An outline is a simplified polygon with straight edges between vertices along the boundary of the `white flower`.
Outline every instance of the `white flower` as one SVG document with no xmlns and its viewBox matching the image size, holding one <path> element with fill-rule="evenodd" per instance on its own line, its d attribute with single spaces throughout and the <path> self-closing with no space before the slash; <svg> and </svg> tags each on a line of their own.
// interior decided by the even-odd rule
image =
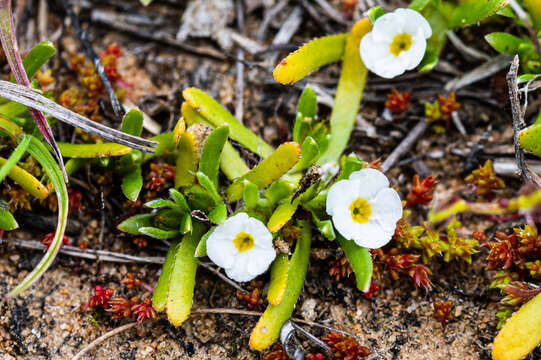
<svg viewBox="0 0 541 360">
<path fill-rule="evenodd" d="M 374 23 L 372 31 L 365 35 L 362 39 L 360 45 L 360 52 L 362 60 L 368 69 L 378 75 L 385 78 L 392 78 L 416 67 L 421 61 L 425 53 L 427 43 L 426 40 L 433 34 L 430 26 L 426 19 L 418 12 L 410 9 L 403 9 L 401 8 L 381 16 Z"/>
<path fill-rule="evenodd" d="M 219 225 L 208 238 L 206 244 L 208 257 L 217 265 L 225 269 L 227 276 L 236 281 L 243 282 L 251 280 L 266 271 L 274 259 L 276 255 L 273 245 L 272 236 L 270 232 L 262 222 L 254 218 L 250 217 L 245 213 L 239 213 L 225 220 L 224 225 Z"/>
<path fill-rule="evenodd" d="M 388 179 L 382 172 L 368 167 L 352 174 L 348 180 L 340 180 L 329 189 L 326 204 L 327 213 L 332 216 L 333 225 L 343 237 L 349 240 L 353 240 L 360 246 L 368 248 L 380 248 L 390 241 L 394 233 L 397 221 L 402 217 L 402 205 L 399 195 L 394 189 L 390 188 Z"/>
</svg>

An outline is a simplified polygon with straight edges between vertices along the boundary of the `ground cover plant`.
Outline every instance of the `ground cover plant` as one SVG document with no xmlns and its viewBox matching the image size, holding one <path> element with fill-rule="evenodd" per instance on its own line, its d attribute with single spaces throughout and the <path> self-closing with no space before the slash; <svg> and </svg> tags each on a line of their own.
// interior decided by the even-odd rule
<svg viewBox="0 0 541 360">
<path fill-rule="evenodd" d="M 14 12 L 10 0 L 1 1 L 0 34 L 5 62 L 4 80 L 0 80 L 0 217 L 2 308 L 8 314 L 0 319 L 1 339 L 6 358 L 64 358 L 64 345 L 81 332 L 71 350 L 71 358 L 249 358 L 280 359 L 477 358 L 514 359 L 538 357 L 541 340 L 541 239 L 537 228 L 541 203 L 539 98 L 537 92 L 541 70 L 541 17 L 539 1 L 371 1 L 260 1 L 192 1 L 181 6 L 173 2 L 93 3 L 19 1 Z M 41 321 L 27 312 L 37 287 L 46 288 L 41 307 L 59 307 L 59 270 L 78 280 L 79 298 L 64 289 L 79 323 L 64 334 L 61 343 L 42 335 L 62 320 Z M 88 36 L 91 32 L 80 19 L 144 39 L 138 46 Z M 136 328 L 138 340 L 126 342 L 124 352 L 107 350 L 105 343 L 130 331 Z M 192 54 L 194 62 L 159 55 L 159 43 Z M 308 27 L 300 42 L 288 44 L 306 16 L 321 28 Z M 159 27 L 169 23 L 169 8 L 181 23 L 176 37 Z M 235 65 L 234 85 L 222 74 L 227 63 Z M 35 320 L 41 325 L 32 329 L 34 343 L 20 329 Z M 245 19 L 250 25 L 263 14 L 257 33 L 247 35 Z M 261 45 L 270 26 L 277 30 L 272 44 Z M 46 39 L 51 20 L 60 26 L 53 39 Z M 421 339 L 404 335 L 412 325 L 424 334 Z M 43 336 L 53 341 L 36 349 L 35 343 Z M 41 43 L 30 34 L 38 21 Z M 480 333 L 465 336 L 472 324 Z M 24 248 L 45 251 L 40 257 Z M 434 343 L 430 356 L 422 348 Z M 377 307 L 387 308 L 380 320 Z M 199 341 L 197 356 L 192 340 Z"/>
</svg>

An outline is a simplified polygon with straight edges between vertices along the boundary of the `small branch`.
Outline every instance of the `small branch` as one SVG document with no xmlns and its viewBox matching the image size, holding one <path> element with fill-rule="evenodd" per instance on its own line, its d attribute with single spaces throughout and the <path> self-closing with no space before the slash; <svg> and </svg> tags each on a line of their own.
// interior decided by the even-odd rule
<svg viewBox="0 0 541 360">
<path fill-rule="evenodd" d="M 71 7 L 66 0 L 62 0 L 62 5 L 64 9 L 69 17 L 88 56 L 92 61 L 99 76 L 110 99 L 114 113 L 120 120 L 124 116 L 125 112 L 117 97 L 109 79 L 105 71 L 104 67 L 89 41 L 86 33 L 81 26 L 78 18 Z"/>
<path fill-rule="evenodd" d="M 108 262 L 127 263 L 163 264 L 165 259 L 162 257 L 141 257 L 101 250 L 88 249 L 84 250 L 73 246 L 64 245 L 60 250 L 60 253 L 70 256 L 93 260 Z M 13 245 L 22 248 L 34 250 L 45 250 L 45 246 L 38 241 L 14 239 L 0 239 L 0 245 L 5 243 L 6 244 Z"/>
<path fill-rule="evenodd" d="M 519 170 L 521 175 L 525 181 L 531 180 L 531 175 L 525 163 L 524 157 L 524 153 L 518 141 L 519 132 L 526 127 L 524 119 L 524 113 L 520 105 L 518 86 L 517 79 L 519 64 L 519 56 L 516 54 L 512 62 L 508 73 L 506 77 L 509 90 L 509 96 L 511 105 L 513 122 L 514 136 L 513 138 L 515 147 L 515 155 Z"/>
<path fill-rule="evenodd" d="M 244 289 L 239 285 L 238 284 L 227 277 L 220 272 L 220 268 L 215 268 L 208 263 L 202 262 L 200 260 L 199 265 L 200 265 L 213 273 L 222 279 L 222 280 L 236 289 L 240 291 L 248 293 L 248 291 Z"/>
<path fill-rule="evenodd" d="M 406 154 L 414 145 L 429 127 L 429 123 L 424 119 L 419 121 L 419 122 L 386 159 L 381 166 L 381 167 L 385 173 L 396 164 L 400 158 Z"/>
<path fill-rule="evenodd" d="M 239 60 L 236 64 L 236 89 L 235 93 L 236 101 L 235 112 L 235 116 L 239 122 L 243 123 L 243 107 L 244 85 L 244 65 L 243 61 L 245 57 L 244 49 L 240 48 L 237 51 L 237 57 Z M 241 35 L 244 35 L 244 7 L 243 0 L 237 0 L 236 2 L 237 24 L 238 30 Z"/>
<path fill-rule="evenodd" d="M 99 337 L 93 341 L 76 354 L 71 360 L 78 360 L 82 358 L 82 356 L 96 346 L 100 344 L 109 338 L 117 334 L 133 327 L 137 325 L 137 322 L 132 322 L 119 327 L 112 330 Z"/>
</svg>

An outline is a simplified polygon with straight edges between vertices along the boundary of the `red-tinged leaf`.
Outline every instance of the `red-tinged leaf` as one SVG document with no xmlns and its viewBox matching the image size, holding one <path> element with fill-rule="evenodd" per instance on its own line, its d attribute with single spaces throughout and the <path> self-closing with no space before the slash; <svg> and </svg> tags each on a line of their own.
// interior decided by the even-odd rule
<svg viewBox="0 0 541 360">
<path fill-rule="evenodd" d="M 15 36 L 11 5 L 11 0 L 0 0 L 0 39 L 4 52 L 17 83 L 30 88 L 30 82 L 24 69 L 23 63 L 18 48 Z M 61 167 L 65 181 L 68 180 L 63 161 L 60 151 L 57 146 L 51 129 L 43 113 L 30 107 L 29 110 L 38 128 L 46 141 L 51 147 Z"/>
</svg>

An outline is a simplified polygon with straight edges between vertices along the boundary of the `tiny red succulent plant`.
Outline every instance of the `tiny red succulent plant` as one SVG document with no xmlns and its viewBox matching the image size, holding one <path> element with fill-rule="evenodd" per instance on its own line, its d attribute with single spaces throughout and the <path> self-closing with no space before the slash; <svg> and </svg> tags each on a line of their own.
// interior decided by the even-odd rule
<svg viewBox="0 0 541 360">
<path fill-rule="evenodd" d="M 132 312 L 132 307 L 136 302 L 126 298 L 122 297 L 116 297 L 108 301 L 109 308 L 105 310 L 113 314 L 112 319 L 118 319 L 127 318 L 131 316 Z"/>
<path fill-rule="evenodd" d="M 485 247 L 489 249 L 489 254 L 487 258 L 487 270 L 504 269 L 509 269 L 513 264 L 514 256 L 515 252 L 514 249 L 516 246 L 517 241 L 514 234 L 510 235 L 498 231 L 495 235 L 497 241 L 488 242 L 484 242 L 481 246 Z"/>
<path fill-rule="evenodd" d="M 380 289 L 379 285 L 373 280 L 371 280 L 371 283 L 368 291 L 363 294 L 364 298 L 368 300 L 372 299 L 377 293 Z"/>
<path fill-rule="evenodd" d="M 413 185 L 406 197 L 407 201 L 406 206 L 410 206 L 416 204 L 424 205 L 428 205 L 431 201 L 433 197 L 434 188 L 437 183 L 437 178 L 431 175 L 426 177 L 421 181 L 419 175 L 414 175 L 412 181 Z"/>
<path fill-rule="evenodd" d="M 461 105 L 456 102 L 456 97 L 454 92 L 451 92 L 447 98 L 438 93 L 438 101 L 441 114 L 441 118 L 446 121 L 446 127 L 449 128 L 452 113 L 460 109 Z"/>
<path fill-rule="evenodd" d="M 357 360 L 366 357 L 370 354 L 370 350 L 367 348 L 361 345 L 353 338 L 344 334 L 332 331 L 325 335 L 322 339 L 330 346 L 331 350 L 334 355 L 336 359 L 353 360 Z"/>
<path fill-rule="evenodd" d="M 55 236 L 55 232 L 52 232 L 45 235 L 40 242 L 41 242 L 41 244 L 45 245 L 45 250 L 48 250 Z M 61 246 L 66 245 L 71 245 L 71 243 L 69 239 L 65 234 L 63 237 Z"/>
<path fill-rule="evenodd" d="M 388 96 L 388 98 L 385 104 L 386 108 L 394 114 L 396 115 L 400 115 L 404 113 L 408 110 L 411 105 L 410 100 L 411 94 L 407 91 L 400 92 L 393 88 Z"/>
<path fill-rule="evenodd" d="M 133 313 L 137 318 L 138 323 L 142 323 L 144 320 L 148 319 L 155 318 L 157 314 L 156 310 L 154 309 L 152 305 L 152 301 L 150 298 L 146 298 L 142 303 L 136 304 L 131 307 L 131 309 Z"/>
<path fill-rule="evenodd" d="M 421 286 L 426 289 L 430 287 L 432 283 L 428 276 L 432 274 L 430 269 L 424 265 L 420 264 L 411 267 L 408 271 L 408 275 L 412 278 L 414 283 L 417 287 Z"/>
<path fill-rule="evenodd" d="M 291 359 L 287 354 L 284 348 L 281 344 L 274 344 L 274 346 L 263 356 L 263 360 L 291 360 Z"/>
<path fill-rule="evenodd" d="M 341 256 L 341 257 L 335 260 L 331 261 L 330 265 L 329 274 L 334 277 L 336 281 L 338 281 L 343 278 L 349 276 L 353 271 L 351 265 L 345 256 Z"/>
<path fill-rule="evenodd" d="M 104 308 L 104 309 L 108 307 L 108 302 L 114 293 L 114 290 L 111 288 L 105 288 L 105 289 L 100 285 L 96 285 L 94 289 L 94 294 L 89 301 L 88 305 L 91 307 L 96 307 L 100 306 Z"/>
<path fill-rule="evenodd" d="M 453 304 L 451 301 L 447 301 L 443 302 L 438 300 L 434 302 L 433 307 L 434 305 L 434 317 L 440 321 L 442 325 L 442 326 L 446 326 L 447 322 L 452 320 L 453 316 L 452 312 Z"/>
<path fill-rule="evenodd" d="M 125 277 L 123 278 L 121 282 L 125 285 L 127 289 L 132 289 L 141 285 L 141 281 L 137 278 L 131 273 L 127 273 Z"/>
<path fill-rule="evenodd" d="M 493 164 L 491 160 L 487 160 L 485 163 L 465 178 L 465 182 L 475 185 L 477 195 L 483 196 L 484 195 L 490 196 L 493 190 L 496 190 L 505 188 L 505 183 L 501 179 L 496 176 L 494 169 Z"/>
</svg>

